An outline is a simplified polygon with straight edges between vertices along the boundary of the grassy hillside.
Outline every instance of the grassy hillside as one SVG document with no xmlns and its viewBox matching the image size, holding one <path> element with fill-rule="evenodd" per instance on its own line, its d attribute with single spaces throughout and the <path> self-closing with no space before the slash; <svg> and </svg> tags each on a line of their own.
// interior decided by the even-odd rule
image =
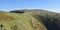
<svg viewBox="0 0 60 30">
<path fill-rule="evenodd" d="M 0 26 L 2 24 L 5 27 L 6 30 L 37 30 L 40 29 L 40 28 L 38 28 L 38 25 L 34 25 L 35 22 L 37 24 L 38 23 L 38 21 L 36 21 L 37 19 L 35 19 L 30 15 L 28 13 L 24 13 L 25 14 L 11 13 L 11 12 L 0 12 Z M 45 29 L 45 27 L 42 26 L 41 28 Z M 0 27 L 0 30 L 2 30 L 1 27 Z M 32 25 L 35 27 L 32 27 Z M 33 22 L 34 21 L 34 22 Z M 36 22 L 35 21 L 36 21 Z M 33 24 L 32 24 L 33 23 Z M 35 26 L 36 26 L 36 27 Z"/>
<path fill-rule="evenodd" d="M 24 13 L 19 13 L 13 12 L 15 13 L 9 12 L 1 12 L 0 10 L 0 25 L 2 24 L 5 28 L 7 30 L 60 30 L 60 26 L 59 25 L 60 21 L 59 17 L 60 19 L 60 14 L 52 12 L 41 10 L 38 9 L 34 10 L 24 10 Z M 0 30 L 2 30 L 1 27 L 2 26 L 0 26 Z"/>
</svg>

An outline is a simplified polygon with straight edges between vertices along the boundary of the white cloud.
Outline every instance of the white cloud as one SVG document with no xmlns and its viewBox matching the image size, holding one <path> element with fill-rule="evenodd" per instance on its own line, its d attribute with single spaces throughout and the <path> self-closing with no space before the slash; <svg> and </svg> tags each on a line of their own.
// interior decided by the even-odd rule
<svg viewBox="0 0 60 30">
<path fill-rule="evenodd" d="M 50 11 L 60 13 L 60 9 L 54 9 L 52 10 L 48 10 Z"/>
</svg>

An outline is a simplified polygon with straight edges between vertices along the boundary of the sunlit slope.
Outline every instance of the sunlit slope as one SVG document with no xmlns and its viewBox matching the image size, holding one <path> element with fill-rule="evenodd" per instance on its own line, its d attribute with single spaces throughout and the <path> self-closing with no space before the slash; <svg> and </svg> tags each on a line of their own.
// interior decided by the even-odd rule
<svg viewBox="0 0 60 30">
<path fill-rule="evenodd" d="M 38 21 L 38 20 L 34 18 L 30 15 L 28 13 L 20 14 L 7 12 L 0 12 L 0 24 L 3 24 L 5 27 L 5 29 L 10 30 L 42 30 L 42 29 L 46 30 L 45 26 L 39 22 Z M 36 21 L 36 22 L 35 23 L 35 21 Z M 42 25 L 39 25 L 40 24 Z M 40 28 L 40 26 L 41 26 L 41 27 Z M 0 27 L 0 29 L 1 29 L 1 28 Z"/>
<path fill-rule="evenodd" d="M 60 14 L 59 13 L 51 12 L 50 11 L 41 10 L 41 9 L 35 9 L 35 10 L 23 10 L 24 13 L 22 13 L 22 14 L 20 13 L 21 11 L 18 11 L 18 10 L 17 11 L 14 11 L 11 14 L 13 14 L 13 16 L 16 19 L 17 18 L 20 19 L 21 18 L 22 19 L 23 18 L 23 20 L 25 20 L 25 18 L 26 18 L 26 21 L 30 22 L 28 24 L 30 24 L 30 25 L 28 25 L 30 27 L 29 30 L 31 30 L 31 27 L 33 30 L 60 30 Z M 28 23 L 24 21 L 24 25 L 25 23 Z M 19 20 L 19 23 L 20 21 L 23 22 L 23 21 Z M 16 24 L 18 24 L 19 27 L 19 24 L 17 23 Z M 19 13 L 16 13 L 19 12 Z M 12 15 L 9 15 L 12 16 Z M 24 18 L 24 17 L 26 17 Z M 14 13 L 15 12 L 15 13 Z M 8 14 L 9 14 L 9 13 Z M 20 25 L 21 26 L 21 25 Z M 26 26 L 27 27 L 27 26 Z M 24 28 L 24 27 L 23 27 Z M 47 29 L 46 29 L 47 28 Z M 24 29 L 23 30 L 24 30 Z"/>
</svg>

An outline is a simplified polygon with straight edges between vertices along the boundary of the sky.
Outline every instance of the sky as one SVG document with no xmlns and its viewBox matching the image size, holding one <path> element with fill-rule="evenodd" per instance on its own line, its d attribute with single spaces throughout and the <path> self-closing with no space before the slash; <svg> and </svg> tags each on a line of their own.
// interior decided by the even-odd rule
<svg viewBox="0 0 60 30">
<path fill-rule="evenodd" d="M 60 0 L 0 0 L 0 10 L 5 11 L 9 11 L 17 9 L 44 9 L 50 11 L 59 12 L 60 10 Z"/>
</svg>

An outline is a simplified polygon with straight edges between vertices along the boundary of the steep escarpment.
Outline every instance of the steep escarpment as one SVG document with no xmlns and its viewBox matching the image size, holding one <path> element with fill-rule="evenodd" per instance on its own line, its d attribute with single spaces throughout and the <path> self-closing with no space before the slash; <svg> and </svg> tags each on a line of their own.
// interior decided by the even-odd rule
<svg viewBox="0 0 60 30">
<path fill-rule="evenodd" d="M 33 17 L 39 20 L 39 22 L 42 22 L 48 30 L 60 30 L 60 25 L 59 27 L 60 23 L 59 25 L 60 21 L 60 14 L 56 13 L 52 12 L 54 13 L 50 12 L 45 12 L 47 13 L 43 12 L 40 12 L 38 15 L 38 13 L 33 15 Z"/>
</svg>

